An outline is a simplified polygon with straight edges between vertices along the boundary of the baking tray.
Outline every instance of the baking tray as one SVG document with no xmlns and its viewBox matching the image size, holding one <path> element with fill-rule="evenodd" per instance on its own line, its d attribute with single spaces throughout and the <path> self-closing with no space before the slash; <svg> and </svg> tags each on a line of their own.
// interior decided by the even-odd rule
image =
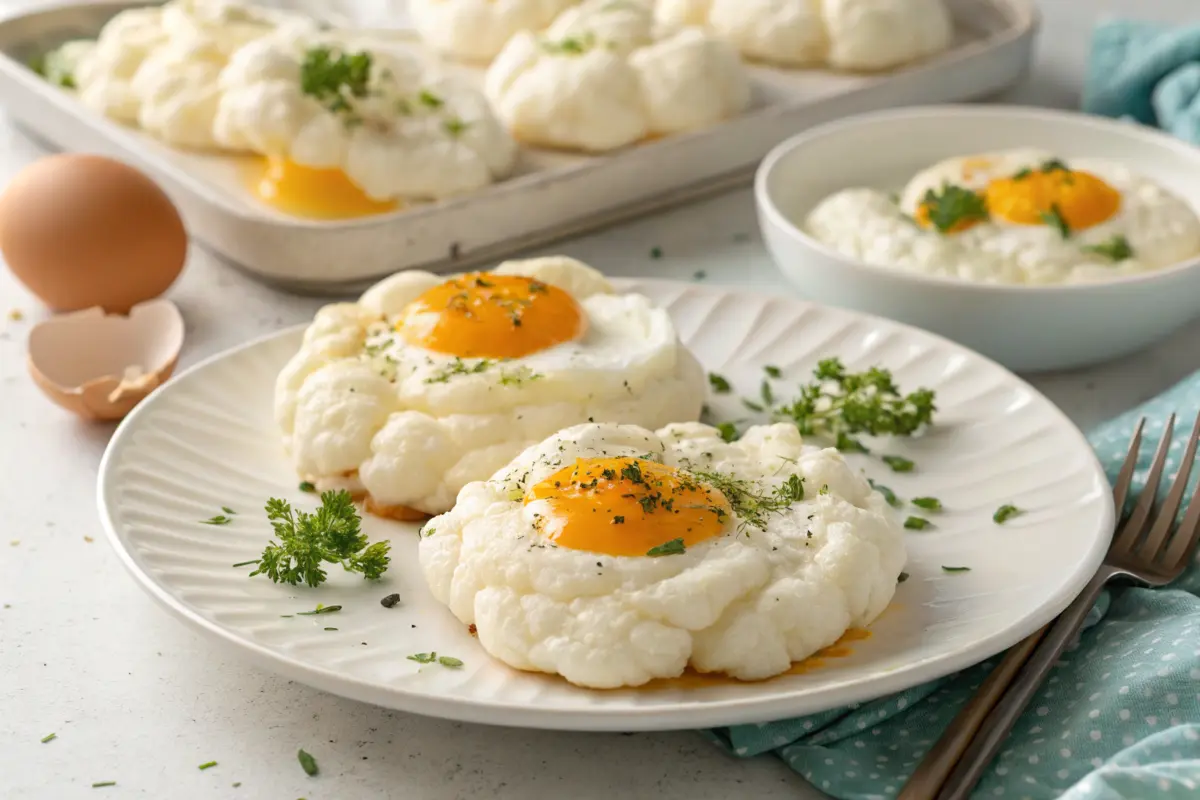
<svg viewBox="0 0 1200 800">
<path fill-rule="evenodd" d="M 276 286 L 299 292 L 324 295 L 354 291 L 400 269 L 451 270 L 496 261 L 516 252 L 748 184 L 759 161 L 779 141 L 805 128 L 852 114 L 889 107 L 983 99 L 1017 82 L 1028 68 L 1039 18 L 1031 0 L 948 0 L 957 28 L 953 49 L 908 68 L 880 75 L 850 75 L 818 70 L 783 70 L 753 65 L 754 102 L 746 114 L 709 128 L 647 142 L 601 156 L 584 156 L 523 148 L 516 176 L 463 197 L 359 220 L 319 221 L 290 217 L 257 203 L 247 188 L 247 158 L 179 151 L 89 110 L 70 94 L 47 83 L 25 66 L 30 58 L 71 38 L 92 37 L 117 11 L 152 4 L 106 0 L 85 4 L 53 5 L 0 18 L 0 95 L 10 115 L 30 134 L 55 149 L 94 152 L 125 160 L 151 174 L 177 203 L 192 237 L 243 269 Z M 380 36 L 411 37 L 405 30 L 390 30 Z"/>
</svg>

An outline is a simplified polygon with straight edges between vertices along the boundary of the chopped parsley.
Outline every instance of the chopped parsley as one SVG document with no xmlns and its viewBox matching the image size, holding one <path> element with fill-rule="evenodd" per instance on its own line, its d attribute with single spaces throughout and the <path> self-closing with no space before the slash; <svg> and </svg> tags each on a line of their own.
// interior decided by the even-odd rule
<svg viewBox="0 0 1200 800">
<path fill-rule="evenodd" d="M 49 742 L 57 738 L 57 733 L 51 733 L 40 739 L 40 742 L 44 744 Z"/>
<path fill-rule="evenodd" d="M 541 379 L 545 376 L 540 373 L 536 373 L 527 366 L 522 365 L 513 369 L 502 371 L 500 375 L 500 384 L 504 386 L 518 386 Z"/>
<path fill-rule="evenodd" d="M 1059 159 L 1055 158 L 1056 159 L 1051 159 L 1043 163 L 1040 168 L 1040 172 L 1047 173 L 1058 171 L 1069 172 L 1070 170 L 1067 164 Z"/>
<path fill-rule="evenodd" d="M 951 573 L 956 573 L 969 572 L 971 568 L 963 566 L 947 566 L 943 565 L 941 568 L 944 572 Z"/>
<path fill-rule="evenodd" d="M 747 398 L 742 398 L 742 404 L 749 410 L 755 412 L 764 412 L 764 406 Z"/>
<path fill-rule="evenodd" d="M 774 393 L 768 380 L 764 379 L 761 384 L 760 389 L 760 396 L 763 402 L 767 406 L 771 406 L 775 403 Z"/>
<path fill-rule="evenodd" d="M 897 583 L 903 583 L 907 581 L 910 577 L 909 573 L 905 572 L 901 572 L 898 577 Z"/>
<path fill-rule="evenodd" d="M 911 530 L 923 530 L 932 526 L 932 523 L 928 520 L 924 518 L 916 516 L 910 516 L 904 521 L 903 528 Z"/>
<path fill-rule="evenodd" d="M 314 757 L 303 749 L 299 749 L 297 754 L 298 760 L 305 773 L 309 776 L 316 776 L 319 772 L 318 766 Z"/>
<path fill-rule="evenodd" d="M 32 60 L 29 65 L 31 69 L 41 76 L 49 83 L 67 89 L 77 88 L 74 76 L 67 61 L 63 56 L 61 49 L 57 49 L 48 52 Z"/>
<path fill-rule="evenodd" d="M 848 435 L 844 432 L 839 432 L 836 437 L 835 448 L 842 452 L 847 452 L 870 453 L 869 449 L 858 440 Z"/>
<path fill-rule="evenodd" d="M 932 497 L 919 497 L 911 499 L 911 503 L 915 506 L 930 511 L 941 511 L 943 507 L 939 499 Z"/>
<path fill-rule="evenodd" d="M 306 493 L 316 493 L 316 487 L 314 483 L 307 481 L 303 481 L 298 486 L 299 490 Z"/>
<path fill-rule="evenodd" d="M 1026 179 L 1032 174 L 1032 170 L 1028 168 L 1023 168 L 1013 175 L 1012 179 L 1016 181 L 1021 181 Z"/>
<path fill-rule="evenodd" d="M 450 668 L 457 668 L 463 666 L 464 662 L 456 658 L 448 656 L 439 656 L 437 660 L 440 665 Z"/>
<path fill-rule="evenodd" d="M 721 422 L 716 426 L 723 441 L 727 442 L 734 442 L 738 437 L 738 432 L 736 426 L 730 422 Z"/>
<path fill-rule="evenodd" d="M 202 764 L 198 766 L 198 769 L 202 771 L 217 766 L 218 762 L 216 761 L 210 761 Z"/>
<path fill-rule="evenodd" d="M 770 365 L 764 366 L 764 371 L 768 377 L 777 379 L 782 377 L 782 370 L 778 366 Z"/>
<path fill-rule="evenodd" d="M 769 515 L 781 513 L 805 497 L 804 478 L 794 474 L 770 492 L 766 492 L 757 484 L 751 481 L 737 478 L 723 473 L 707 471 L 693 471 L 693 475 L 699 480 L 715 488 L 726 498 L 735 514 L 741 519 L 740 528 L 751 526 L 761 529 L 766 527 Z"/>
<path fill-rule="evenodd" d="M 902 502 L 892 490 L 886 486 L 877 483 L 872 479 L 868 478 L 868 482 L 873 489 L 879 492 L 890 506 L 898 508 L 902 505 Z"/>
<path fill-rule="evenodd" d="M 109 787 L 117 785 L 115 781 L 103 781 L 99 782 L 95 782 L 90 786 L 93 788 L 98 788 Z"/>
<path fill-rule="evenodd" d="M 224 514 L 217 515 L 205 520 L 200 520 L 201 524 L 214 525 L 225 525 L 233 522 L 232 517 Z"/>
<path fill-rule="evenodd" d="M 661 259 L 663 256 L 663 252 L 660 247 L 654 246 L 650 251 L 650 257 L 655 260 Z"/>
<path fill-rule="evenodd" d="M 325 606 L 319 603 L 313 611 L 296 612 L 296 616 L 302 616 L 319 615 L 339 612 L 343 609 L 341 605 L 335 605 Z"/>
<path fill-rule="evenodd" d="M 625 524 L 625 517 L 622 515 L 617 515 L 612 518 L 612 524 Z"/>
<path fill-rule="evenodd" d="M 439 109 L 444 106 L 444 99 L 426 89 L 422 89 L 418 95 L 418 101 L 424 106 L 434 110 Z"/>
<path fill-rule="evenodd" d="M 1057 203 L 1052 203 L 1049 210 L 1040 214 L 1041 220 L 1047 225 L 1056 229 L 1059 233 L 1062 239 L 1069 239 L 1071 236 L 1071 230 Z"/>
<path fill-rule="evenodd" d="M 315 512 L 294 511 L 289 502 L 273 497 L 266 502 L 266 513 L 276 536 L 264 549 L 257 566 L 250 577 L 265 573 L 273 582 L 294 585 L 304 583 L 311 587 L 319 586 L 327 577 L 322 563 L 340 564 L 347 572 L 360 572 L 365 579 L 377 579 L 388 569 L 390 544 L 387 540 L 371 544 L 360 529 L 361 521 L 349 491 L 325 491 L 321 496 L 322 506 Z"/>
<path fill-rule="evenodd" d="M 776 416 L 794 422 L 803 435 L 822 434 L 835 438 L 840 434 L 909 435 L 930 422 L 936 409 L 934 391 L 922 388 L 902 396 L 889 370 L 873 366 L 862 373 L 850 373 L 838 357 L 819 361 L 810 383 L 801 387 L 800 396 L 790 404 L 776 408 Z"/>
<path fill-rule="evenodd" d="M 452 668 L 457 668 L 463 666 L 463 662 L 459 659 L 448 656 L 440 656 L 435 652 L 413 654 L 406 657 L 409 660 L 422 664 L 426 664 L 437 663 L 445 667 Z"/>
<path fill-rule="evenodd" d="M 1106 241 L 1096 245 L 1081 247 L 1084 252 L 1096 254 L 1115 262 L 1119 262 L 1132 258 L 1134 254 L 1133 250 L 1126 237 L 1117 233 Z"/>
<path fill-rule="evenodd" d="M 457 117 L 450 117 L 442 123 L 443 128 L 448 135 L 454 138 L 461 136 L 469 127 L 468 123 Z"/>
<path fill-rule="evenodd" d="M 490 359 L 482 359 L 472 364 L 465 361 L 459 357 L 455 357 L 452 361 L 424 380 L 425 384 L 447 383 L 453 376 L 479 374 L 490 368 L 495 362 Z"/>
<path fill-rule="evenodd" d="M 732 392 L 732 386 L 728 380 L 719 374 L 709 372 L 708 376 L 709 384 L 715 394 L 726 394 Z"/>
<path fill-rule="evenodd" d="M 658 557 L 682 554 L 686 552 L 686 547 L 682 538 L 676 538 L 648 550 L 646 555 L 650 557 Z"/>
<path fill-rule="evenodd" d="M 1009 520 L 1025 512 L 1014 505 L 1006 504 L 997 509 L 993 516 L 993 521 L 997 524 L 1003 524 Z"/>
<path fill-rule="evenodd" d="M 891 468 L 893 472 L 902 473 L 911 472 L 915 467 L 915 463 L 905 457 L 894 455 L 885 455 L 880 458 Z"/>
<path fill-rule="evenodd" d="M 352 110 L 351 100 L 367 96 L 373 56 L 368 52 L 343 53 L 328 47 L 314 47 L 306 52 L 301 67 L 301 92 L 315 98 L 330 111 L 337 113 Z"/>
<path fill-rule="evenodd" d="M 568 37 L 558 41 L 545 40 L 540 43 L 542 47 L 547 53 L 562 55 L 582 55 L 595 46 L 595 35 L 589 32 L 582 36 L 576 37 Z"/>
<path fill-rule="evenodd" d="M 703 270 L 697 270 L 693 275 L 693 279 L 697 281 L 703 281 L 707 276 L 707 272 Z"/>
<path fill-rule="evenodd" d="M 978 193 L 962 187 L 946 184 L 938 191 L 928 190 L 922 200 L 921 205 L 925 210 L 929 223 L 941 233 L 946 233 L 971 222 L 986 220 L 989 216 L 984 196 Z"/>
</svg>

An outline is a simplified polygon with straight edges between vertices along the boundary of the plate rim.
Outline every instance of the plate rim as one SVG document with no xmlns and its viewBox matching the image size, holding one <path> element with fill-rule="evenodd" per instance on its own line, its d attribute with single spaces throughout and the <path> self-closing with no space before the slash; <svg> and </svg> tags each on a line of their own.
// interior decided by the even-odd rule
<svg viewBox="0 0 1200 800">
<path fill-rule="evenodd" d="M 834 708 L 877 699 L 954 673 L 992 658 L 1050 622 L 1081 592 L 1104 560 L 1115 524 L 1115 511 L 1110 490 L 1102 493 L 1102 528 L 1068 580 L 1040 608 L 972 646 L 941 658 L 910 663 L 869 681 L 843 688 L 821 703 L 822 694 L 804 696 L 803 707 L 788 711 L 787 700 L 770 694 L 761 699 L 730 699 L 700 703 L 680 703 L 671 708 L 599 708 L 556 710 L 510 702 L 481 702 L 468 698 L 440 696 L 380 684 L 304 662 L 247 639 L 209 619 L 180 601 L 135 562 L 114 522 L 109 495 L 115 488 L 114 468 L 143 415 L 150 414 L 158 398 L 186 378 L 222 360 L 302 332 L 311 322 L 304 322 L 250 339 L 197 361 L 154 390 L 119 423 L 106 446 L 97 471 L 96 492 L 98 514 L 107 540 L 124 568 L 155 602 L 191 628 L 222 642 L 261 668 L 332 694 L 404 712 L 461 722 L 522 728 L 588 732 L 665 731 L 720 727 L 805 716 Z M 929 331 L 872 314 L 812 302 L 794 295 L 776 295 L 719 284 L 708 285 L 662 279 L 614 278 L 609 281 L 620 292 L 654 287 L 662 291 L 696 291 L 713 296 L 739 296 L 767 302 L 785 301 L 886 326 L 927 339 L 990 365 L 1039 399 L 1087 452 L 1091 471 L 1106 486 L 1110 485 L 1101 463 L 1080 428 L 1048 397 L 1004 366 L 970 348 Z"/>
</svg>

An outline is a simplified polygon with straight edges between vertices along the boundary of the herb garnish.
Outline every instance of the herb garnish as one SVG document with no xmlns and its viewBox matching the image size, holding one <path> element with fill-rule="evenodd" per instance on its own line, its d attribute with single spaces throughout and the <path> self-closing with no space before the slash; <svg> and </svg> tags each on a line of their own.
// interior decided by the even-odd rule
<svg viewBox="0 0 1200 800">
<path fill-rule="evenodd" d="M 299 484 L 299 490 L 303 492 L 310 493 L 316 493 L 316 486 L 312 482 L 304 481 Z"/>
<path fill-rule="evenodd" d="M 909 516 L 905 521 L 903 525 L 904 529 L 917 530 L 924 530 L 933 525 L 928 519 L 916 516 Z"/>
<path fill-rule="evenodd" d="M 1023 168 L 1013 175 L 1012 179 L 1016 181 L 1021 181 L 1026 179 L 1032 174 L 1032 170 L 1028 168 Z"/>
<path fill-rule="evenodd" d="M 682 538 L 677 538 L 654 547 L 647 551 L 646 555 L 650 557 L 658 557 L 682 554 L 686 552 L 686 547 Z"/>
<path fill-rule="evenodd" d="M 934 391 L 922 388 L 902 396 L 889 370 L 872 367 L 861 373 L 849 373 L 839 358 L 829 358 L 819 362 L 812 382 L 802 387 L 800 395 L 794 402 L 776 409 L 776 416 L 793 421 L 803 435 L 822 434 L 836 438 L 838 434 L 909 435 L 930 422 L 936 408 Z"/>
<path fill-rule="evenodd" d="M 502 371 L 500 375 L 500 384 L 504 386 L 519 386 L 525 383 L 541 379 L 545 376 L 540 373 L 536 373 L 529 367 L 523 365 L 513 369 Z"/>
<path fill-rule="evenodd" d="M 569 55 L 580 55 L 591 49 L 595 44 L 595 37 L 593 33 L 589 32 L 579 37 L 568 37 L 556 42 L 552 41 L 542 41 L 541 46 L 547 53 Z"/>
<path fill-rule="evenodd" d="M 993 516 L 993 521 L 997 524 L 1003 524 L 1009 520 L 1025 512 L 1014 505 L 1005 504 L 998 509 Z"/>
<path fill-rule="evenodd" d="M 316 776 L 319 772 L 317 763 L 313 756 L 302 749 L 299 749 L 297 754 L 298 760 L 305 773 L 310 776 Z"/>
<path fill-rule="evenodd" d="M 199 520 L 200 523 L 210 525 L 225 525 L 230 523 L 233 521 L 231 516 L 223 514 L 217 515 L 205 520 Z"/>
<path fill-rule="evenodd" d="M 769 377 L 777 379 L 782 377 L 782 370 L 778 366 L 770 365 L 764 366 L 764 371 Z"/>
<path fill-rule="evenodd" d="M 313 611 L 296 612 L 296 615 L 301 616 L 326 614 L 339 612 L 342 608 L 342 605 L 335 605 L 325 606 L 319 603 Z"/>
<path fill-rule="evenodd" d="M 444 129 L 449 136 L 456 138 L 462 135 L 469 127 L 468 123 L 457 117 L 452 117 L 445 120 L 442 124 Z"/>
<path fill-rule="evenodd" d="M 727 379 L 720 375 L 715 373 L 708 373 L 709 384 L 715 394 L 726 394 L 732 392 L 732 385 Z"/>
<path fill-rule="evenodd" d="M 735 441 L 738 437 L 738 433 L 735 425 L 730 422 L 721 422 L 716 426 L 722 440 L 727 443 Z"/>
<path fill-rule="evenodd" d="M 218 762 L 216 761 L 210 761 L 202 764 L 198 766 L 198 769 L 203 771 L 213 767 L 217 766 Z"/>
<path fill-rule="evenodd" d="M 1055 171 L 1060 171 L 1069 172 L 1070 170 L 1066 163 L 1056 158 L 1055 159 L 1051 159 L 1043 163 L 1040 168 L 1040 171 L 1044 173 L 1049 173 Z"/>
<path fill-rule="evenodd" d="M 611 524 L 625 524 L 625 517 L 622 515 L 615 515 L 612 519 Z"/>
<path fill-rule="evenodd" d="M 842 452 L 847 452 L 870 453 L 869 449 L 858 440 L 847 435 L 843 432 L 839 432 L 836 437 L 835 448 Z"/>
<path fill-rule="evenodd" d="M 663 255 L 663 251 L 660 247 L 654 246 L 650 251 L 650 257 L 655 260 L 661 259 Z"/>
<path fill-rule="evenodd" d="M 345 54 L 326 47 L 316 47 L 307 51 L 301 66 L 301 92 L 315 98 L 330 111 L 334 113 L 351 110 L 350 100 L 367 96 L 373 56 L 368 52 Z"/>
<path fill-rule="evenodd" d="M 447 656 L 439 656 L 437 660 L 440 665 L 450 668 L 457 668 L 463 666 L 463 662 L 459 659 Z"/>
<path fill-rule="evenodd" d="M 445 383 L 457 375 L 479 374 L 490 368 L 495 362 L 490 359 L 482 359 L 473 364 L 469 364 L 459 357 L 455 357 L 450 363 L 444 366 L 437 372 L 423 381 L 427 384 Z"/>
<path fill-rule="evenodd" d="M 929 223 L 941 233 L 947 233 L 975 221 L 986 220 L 989 216 L 984 196 L 978 193 L 962 187 L 944 184 L 939 192 L 929 189 L 921 200 L 921 207 L 925 209 Z"/>
<path fill-rule="evenodd" d="M 1081 248 L 1084 252 L 1093 253 L 1104 257 L 1114 262 L 1119 262 L 1133 257 L 1133 250 L 1126 237 L 1117 233 L 1106 241 L 1096 245 L 1086 246 Z"/>
<path fill-rule="evenodd" d="M 463 662 L 457 658 L 446 656 L 440 656 L 435 652 L 413 654 L 406 657 L 409 660 L 422 664 L 428 664 L 436 662 L 446 667 L 455 668 L 463 666 Z"/>
<path fill-rule="evenodd" d="M 361 521 L 348 491 L 326 491 L 321 495 L 322 505 L 315 513 L 293 510 L 289 502 L 276 498 L 269 499 L 266 505 L 267 516 L 274 529 L 278 542 L 272 540 L 264 549 L 257 568 L 249 577 L 265 574 L 274 582 L 296 585 L 302 582 L 312 587 L 320 586 L 327 578 L 323 563 L 340 563 L 347 572 L 361 572 L 366 579 L 377 579 L 386 571 L 390 562 L 388 540 L 371 544 L 360 529 Z"/>
<path fill-rule="evenodd" d="M 903 583 L 907 581 L 910 577 L 909 573 L 905 572 L 901 572 L 898 577 L 897 583 Z"/>
<path fill-rule="evenodd" d="M 944 572 L 951 573 L 955 573 L 968 572 L 972 568 L 960 566 L 947 566 L 943 565 L 941 568 Z"/>
<path fill-rule="evenodd" d="M 115 781 L 103 781 L 99 782 L 96 782 L 91 785 L 92 788 L 96 788 L 109 787 L 117 785 Z"/>
<path fill-rule="evenodd" d="M 894 455 L 884 455 L 880 459 L 889 466 L 893 472 L 902 473 L 911 472 L 915 467 L 915 463 L 905 457 Z"/>
<path fill-rule="evenodd" d="M 868 478 L 868 482 L 873 489 L 879 492 L 890 506 L 898 508 L 902 505 L 902 501 L 898 498 L 892 490 L 886 486 L 877 483 L 872 479 Z"/>
<path fill-rule="evenodd" d="M 764 411 L 764 406 L 747 398 L 742 398 L 741 403 L 749 410 L 758 413 Z"/>
<path fill-rule="evenodd" d="M 918 497 L 911 500 L 913 505 L 926 510 L 935 511 L 941 511 L 943 507 L 939 499 L 932 497 Z"/>
<path fill-rule="evenodd" d="M 1056 228 L 1062 239 L 1067 239 L 1071 237 L 1071 230 L 1057 203 L 1052 203 L 1049 210 L 1040 214 L 1041 220 L 1047 225 Z"/>
<path fill-rule="evenodd" d="M 723 473 L 707 471 L 693 471 L 692 475 L 716 489 L 726 498 L 735 514 L 742 520 L 739 528 L 751 526 L 761 529 L 766 528 L 768 515 L 782 512 L 805 497 L 804 479 L 795 473 L 769 493 L 765 492 L 755 482 L 737 478 Z"/>
<path fill-rule="evenodd" d="M 49 742 L 57 738 L 57 733 L 50 733 L 41 739 L 40 742 L 44 744 Z"/>
</svg>

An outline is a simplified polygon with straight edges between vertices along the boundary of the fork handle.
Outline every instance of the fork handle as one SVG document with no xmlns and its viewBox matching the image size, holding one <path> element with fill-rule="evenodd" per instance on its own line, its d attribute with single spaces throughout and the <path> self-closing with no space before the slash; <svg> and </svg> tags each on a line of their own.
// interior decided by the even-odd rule
<svg viewBox="0 0 1200 800">
<path fill-rule="evenodd" d="M 1070 642 L 1076 637 L 1100 594 L 1113 575 L 1110 570 L 1102 568 L 1060 616 L 1048 626 L 1046 633 L 1013 684 L 984 720 L 976 735 L 936 797 L 937 800 L 966 800 L 1002 746 L 1008 735 Z"/>
<path fill-rule="evenodd" d="M 962 708 L 910 777 L 896 800 L 928 800 L 936 795 L 970 744 L 989 713 L 1001 699 L 1033 652 L 1048 629 L 1044 626 L 1009 649 L 999 664 L 992 670 L 966 706 Z"/>
</svg>

